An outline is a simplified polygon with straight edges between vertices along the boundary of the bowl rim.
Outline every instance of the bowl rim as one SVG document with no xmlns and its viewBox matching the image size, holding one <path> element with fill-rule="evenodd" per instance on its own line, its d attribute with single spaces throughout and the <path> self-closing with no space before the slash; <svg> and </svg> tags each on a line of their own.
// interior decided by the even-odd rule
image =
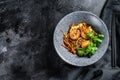
<svg viewBox="0 0 120 80">
<path fill-rule="evenodd" d="M 95 63 L 101 59 L 105 54 L 108 48 L 109 42 L 109 32 L 106 25 L 101 18 L 96 15 L 93 13 L 89 11 L 76 11 L 66 14 L 63 18 L 62 16 L 62 20 L 61 18 L 60 20 L 57 24 L 54 30 L 53 35 L 53 43 L 55 50 L 61 59 L 68 64 L 75 66 L 82 67 L 91 65 Z M 83 66 L 75 64 L 74 64 L 66 59 L 62 56 L 60 55 L 59 51 L 55 46 L 55 40 L 54 42 L 55 35 L 55 31 L 59 23 L 66 17 L 72 14 L 75 13 L 85 13 L 90 14 L 94 16 L 98 19 L 100 20 L 100 21 L 104 26 L 104 28 L 108 31 L 106 32 L 108 36 L 107 39 L 107 46 L 106 50 L 105 50 L 103 55 L 98 59 L 95 61 L 91 63 L 86 65 L 81 65 Z"/>
</svg>

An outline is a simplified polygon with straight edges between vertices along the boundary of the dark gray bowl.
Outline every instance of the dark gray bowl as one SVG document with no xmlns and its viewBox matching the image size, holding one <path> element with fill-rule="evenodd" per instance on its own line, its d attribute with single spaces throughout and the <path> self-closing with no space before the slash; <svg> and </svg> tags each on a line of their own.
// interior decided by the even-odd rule
<svg viewBox="0 0 120 80">
<path fill-rule="evenodd" d="M 79 66 L 85 66 L 90 65 L 98 61 L 105 53 L 107 49 L 109 41 L 109 34 L 107 28 L 105 24 L 99 17 L 92 13 L 85 11 L 75 11 L 77 12 L 73 12 L 67 15 L 63 18 L 60 21 L 57 25 L 55 29 L 54 34 L 53 40 L 54 46 L 59 56 L 66 62 L 72 65 Z M 66 32 L 67 32 L 71 23 L 76 23 L 83 22 L 83 21 L 87 22 L 90 26 L 91 25 L 94 30 L 99 33 L 104 34 L 105 37 L 104 37 L 103 41 L 94 55 L 89 58 L 85 57 L 79 57 L 76 55 L 74 55 L 71 53 L 66 49 L 62 46 L 61 46 L 63 43 L 63 35 L 61 31 L 59 30 L 62 30 Z"/>
</svg>

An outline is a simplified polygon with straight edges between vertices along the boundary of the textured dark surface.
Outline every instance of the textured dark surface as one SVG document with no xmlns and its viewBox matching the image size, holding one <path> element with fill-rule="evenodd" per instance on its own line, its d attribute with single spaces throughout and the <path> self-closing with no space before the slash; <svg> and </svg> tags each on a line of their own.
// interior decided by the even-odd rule
<svg viewBox="0 0 120 80">
<path fill-rule="evenodd" d="M 0 80 L 119 80 L 120 78 L 120 70 L 118 69 L 111 69 L 111 45 L 110 43 L 107 51 L 103 58 L 101 59 L 96 63 L 90 66 L 86 67 L 75 67 L 67 64 L 59 58 L 59 57 L 54 49 L 52 40 L 53 38 L 53 32 L 56 25 L 61 18 L 72 11 L 85 10 L 91 11 L 91 12 L 100 14 L 99 10 L 98 12 L 98 7 L 103 0 L 79 0 L 28 0 L 0 0 Z M 111 28 L 110 26 L 112 18 L 111 19 L 112 13 L 112 9 L 116 10 L 113 12 L 118 13 L 119 10 L 120 12 L 119 6 L 120 8 L 120 2 L 117 0 L 111 1 L 113 0 L 108 0 L 101 12 L 101 17 L 108 27 L 108 29 L 111 36 Z M 116 21 L 117 28 L 116 33 L 117 31 L 117 45 L 118 57 L 119 57 L 119 50 L 118 50 L 120 45 L 119 41 L 120 33 L 120 14 L 118 14 L 117 13 L 115 23 Z M 119 64 L 120 59 L 118 58 L 118 62 L 118 66 L 120 66 L 120 62 Z M 96 5 L 93 5 L 97 3 L 97 7 Z M 90 3 L 95 3 L 93 4 L 89 4 Z"/>
</svg>

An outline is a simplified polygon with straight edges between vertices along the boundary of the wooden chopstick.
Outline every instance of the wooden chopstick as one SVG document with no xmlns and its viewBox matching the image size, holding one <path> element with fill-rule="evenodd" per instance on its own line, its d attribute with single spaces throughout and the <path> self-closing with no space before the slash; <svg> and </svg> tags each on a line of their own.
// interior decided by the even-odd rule
<svg viewBox="0 0 120 80">
<path fill-rule="evenodd" d="M 112 49 L 111 60 L 111 64 L 112 68 L 115 68 L 116 66 L 116 31 L 115 18 L 115 14 L 112 14 L 112 18 L 111 27 L 112 37 L 111 35 L 112 39 L 111 37 L 112 43 Z"/>
</svg>

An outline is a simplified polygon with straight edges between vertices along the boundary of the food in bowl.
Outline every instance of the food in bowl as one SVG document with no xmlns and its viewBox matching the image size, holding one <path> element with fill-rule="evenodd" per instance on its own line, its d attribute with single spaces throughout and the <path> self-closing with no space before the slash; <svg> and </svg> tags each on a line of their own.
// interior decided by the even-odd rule
<svg viewBox="0 0 120 80">
<path fill-rule="evenodd" d="M 94 55 L 97 50 L 99 46 L 102 42 L 102 40 L 104 37 L 104 35 L 102 34 L 97 33 L 95 30 L 93 30 L 92 26 L 89 25 L 85 22 L 80 22 L 82 23 L 75 24 L 71 24 L 69 30 L 66 32 L 62 31 L 63 33 L 63 40 L 64 44 L 62 46 L 72 53 L 75 54 L 76 54 L 81 57 L 84 57 L 82 56 L 86 57 L 89 56 L 87 57 Z"/>
</svg>

